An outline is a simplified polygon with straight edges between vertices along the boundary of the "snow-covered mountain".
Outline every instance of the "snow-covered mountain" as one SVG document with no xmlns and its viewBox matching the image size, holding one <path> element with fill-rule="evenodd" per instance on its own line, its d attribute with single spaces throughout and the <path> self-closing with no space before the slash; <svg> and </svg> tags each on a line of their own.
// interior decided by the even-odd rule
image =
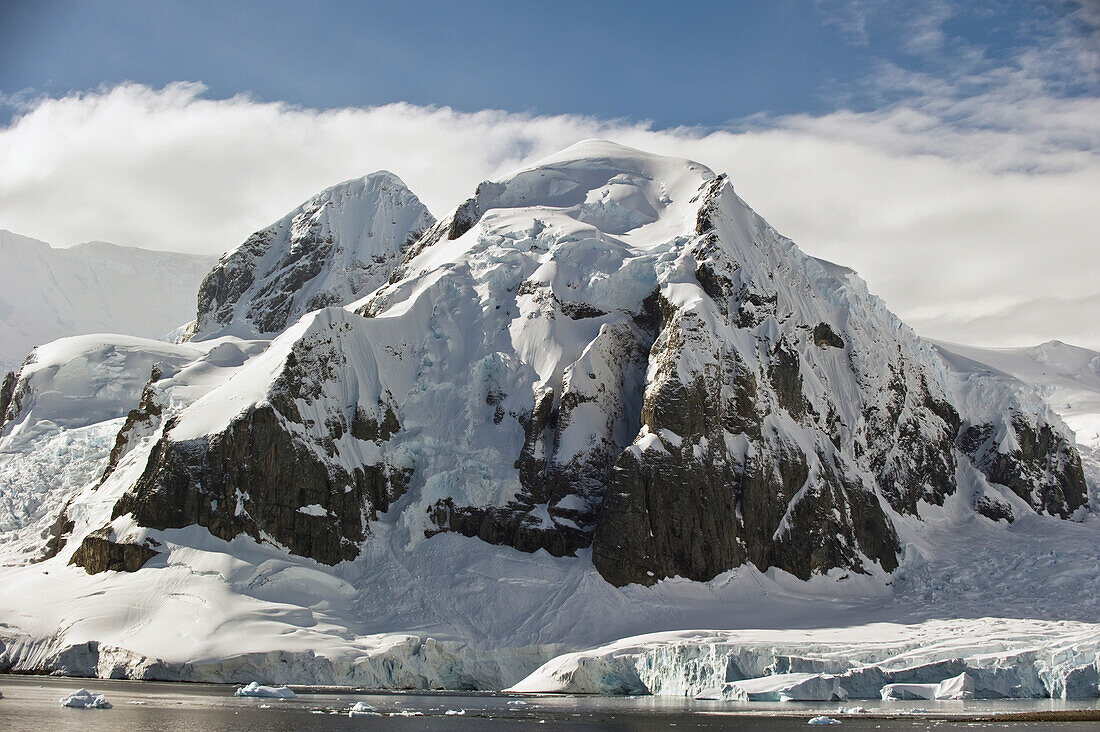
<svg viewBox="0 0 1100 732">
<path fill-rule="evenodd" d="M 193 317 L 197 286 L 216 261 L 214 257 L 145 250 L 92 241 L 67 249 L 54 249 L 44 242 L 0 230 L 0 351 L 0 374 L 16 368 L 35 346 L 66 336 L 93 333 L 120 333 L 150 338 L 163 338 Z"/>
<path fill-rule="evenodd" d="M 1093 509 L 1097 508 L 1100 497 L 1100 380 L 1100 353 L 1054 340 L 1034 347 L 1020 348 L 984 348 L 944 342 L 934 342 L 946 361 L 962 370 L 977 371 L 985 378 L 1007 382 L 1020 381 L 1032 387 L 1037 395 L 1073 429 L 1086 474 L 1093 488 Z"/>
<path fill-rule="evenodd" d="M 240 246 L 224 255 L 203 281 L 199 290 L 197 319 L 190 328 L 193 341 L 228 334 L 245 337 L 276 335 L 308 312 L 324 307 L 344 305 L 384 283 L 408 246 L 436 220 L 398 177 L 385 170 L 332 187 L 322 192 L 270 226 L 253 234 Z"/>
<path fill-rule="evenodd" d="M 1100 450 L 1100 352 L 1055 341 L 1050 341 L 1034 347 L 1020 348 L 984 348 L 944 342 L 935 342 L 939 351 L 986 366 L 989 378 L 1003 378 L 1007 375 L 1033 386 L 1041 398 L 1062 417 L 1075 434 L 1078 445 Z"/>
<path fill-rule="evenodd" d="M 592 140 L 490 183 L 436 223 L 394 177 L 380 173 L 327 191 L 227 256 L 202 285 L 194 340 L 177 346 L 69 340 L 44 349 L 6 386 L 0 406 L 0 479 L 12 506 L 33 489 L 27 476 L 56 462 L 64 450 L 84 450 L 85 483 L 70 478 L 43 509 L 8 512 L 0 580 L 18 590 L 0 601 L 2 658 L 19 668 L 68 668 L 154 677 L 232 679 L 249 674 L 275 680 L 503 688 L 560 652 L 654 630 L 927 621 L 941 614 L 1100 621 L 1100 580 L 1072 576 L 1082 589 L 1068 604 L 1050 608 L 1050 595 L 1098 552 L 1081 461 L 1066 423 L 1027 384 L 937 350 L 894 317 L 851 270 L 807 256 L 750 210 L 725 179 L 699 164 Z M 1095 653 L 1020 671 L 1020 688 L 1065 691 L 1065 674 L 1096 661 Z M 989 659 L 994 646 L 966 645 L 974 627 L 959 623 L 955 651 Z M 391 223 L 373 269 L 358 252 L 375 245 L 378 220 Z M 691 647 L 728 669 L 711 639 Z M 28 612 L 18 597 L 48 597 L 44 610 Z M 96 375 L 125 374 L 112 394 Z M 402 219 L 383 193 L 399 196 Z M 1060 547 L 1048 563 L 1034 557 Z M 80 429 L 84 442 L 62 441 Z"/>
</svg>

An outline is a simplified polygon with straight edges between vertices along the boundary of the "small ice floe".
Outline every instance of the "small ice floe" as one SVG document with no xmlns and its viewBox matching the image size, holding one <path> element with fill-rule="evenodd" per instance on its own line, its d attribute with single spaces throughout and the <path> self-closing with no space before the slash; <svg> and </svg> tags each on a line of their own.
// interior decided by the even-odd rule
<svg viewBox="0 0 1100 732">
<path fill-rule="evenodd" d="M 423 716 L 423 712 L 408 710 L 399 710 L 401 711 L 393 712 L 389 713 L 389 716 L 394 717 L 404 717 Z"/>
<path fill-rule="evenodd" d="M 850 707 L 846 708 L 842 706 L 837 708 L 836 712 L 842 714 L 864 714 L 868 712 L 864 707 L 858 706 Z"/>
<path fill-rule="evenodd" d="M 90 692 L 85 689 L 81 689 L 61 699 L 60 702 L 63 706 L 74 708 L 93 709 L 110 709 L 112 706 L 103 695 Z"/>
<path fill-rule="evenodd" d="M 146 701 L 133 700 L 125 702 L 129 705 L 138 705 L 142 706 L 147 705 Z"/>
<path fill-rule="evenodd" d="M 834 725 L 841 724 L 840 720 L 833 719 L 827 716 L 818 716 L 809 719 L 807 723 L 811 725 Z"/>
<path fill-rule="evenodd" d="M 348 717 L 354 717 L 381 716 L 374 707 L 364 702 L 357 702 L 352 705 L 348 711 Z"/>
<path fill-rule="evenodd" d="M 240 697 L 253 697 L 283 699 L 292 699 L 297 696 L 292 690 L 285 686 L 279 687 L 274 687 L 261 685 L 256 682 L 252 682 L 247 685 L 236 689 L 234 695 Z"/>
<path fill-rule="evenodd" d="M 466 714 L 466 710 L 457 710 L 449 709 L 445 711 L 445 716 L 458 716 Z"/>
<path fill-rule="evenodd" d="M 507 702 L 508 705 L 517 706 L 522 706 L 527 705 L 527 702 L 520 700 L 513 700 Z"/>
</svg>

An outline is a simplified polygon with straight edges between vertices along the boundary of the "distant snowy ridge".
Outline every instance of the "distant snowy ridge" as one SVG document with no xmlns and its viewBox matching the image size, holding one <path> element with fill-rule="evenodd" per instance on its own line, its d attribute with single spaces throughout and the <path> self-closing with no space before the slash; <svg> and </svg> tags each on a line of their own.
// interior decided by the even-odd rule
<svg viewBox="0 0 1100 732">
<path fill-rule="evenodd" d="M 194 316 L 195 291 L 217 258 L 205 256 L 122 247 L 95 241 L 64 249 L 54 249 L 45 243 L 0 229 L 0 374 L 16 369 L 33 347 L 65 336 L 94 333 L 118 333 L 161 339 Z"/>
<path fill-rule="evenodd" d="M 989 377 L 998 378 L 994 371 L 1001 372 L 1035 388 L 1039 396 L 1075 431 L 1077 444 L 1100 449 L 1100 352 L 1055 341 L 1028 348 L 984 348 L 938 341 L 934 344 L 940 351 L 956 355 L 990 368 Z"/>
</svg>

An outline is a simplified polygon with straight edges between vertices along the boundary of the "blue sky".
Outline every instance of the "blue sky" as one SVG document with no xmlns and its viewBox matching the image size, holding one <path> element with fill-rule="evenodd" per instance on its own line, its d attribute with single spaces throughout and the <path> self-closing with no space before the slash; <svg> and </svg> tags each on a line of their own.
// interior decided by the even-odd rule
<svg viewBox="0 0 1100 732">
<path fill-rule="evenodd" d="M 309 107 L 371 106 L 400 101 L 472 111 L 483 109 L 650 120 L 658 127 L 731 125 L 754 115 L 820 114 L 844 108 L 865 112 L 913 93 L 907 86 L 868 82 L 889 67 L 951 79 L 965 62 L 968 71 L 1010 66 L 1022 49 L 1053 44 L 1072 24 L 1063 23 L 1076 4 L 1027 0 L 954 4 L 786 0 L 763 2 L 507 2 L 487 0 L 383 2 L 222 2 L 5 0 L 0 7 L 0 88 L 7 95 L 58 95 L 131 80 L 158 88 L 177 80 L 203 81 L 212 99 L 247 93 L 259 100 L 288 102 Z M 1073 75 L 1061 81 L 1061 94 L 1095 93 L 1095 81 Z"/>
<path fill-rule="evenodd" d="M 981 345 L 1030 345 L 1053 337 L 1100 349 L 1100 218 L 1100 19 L 1100 0 L 773 0 L 769 2 L 279 2 L 76 2 L 0 0 L 0 227 L 64 247 L 95 239 L 154 249 L 220 254 L 329 185 L 382 168 L 398 173 L 439 217 L 470 194 L 476 185 L 588 137 L 603 137 L 655 152 L 693 158 L 729 175 L 740 196 L 810 254 L 854 267 L 894 310 L 922 334 Z"/>
</svg>

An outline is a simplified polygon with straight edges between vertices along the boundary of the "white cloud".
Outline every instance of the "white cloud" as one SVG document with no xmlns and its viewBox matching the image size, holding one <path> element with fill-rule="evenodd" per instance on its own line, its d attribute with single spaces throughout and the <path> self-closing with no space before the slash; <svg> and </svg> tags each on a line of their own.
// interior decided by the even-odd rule
<svg viewBox="0 0 1100 732">
<path fill-rule="evenodd" d="M 648 126 L 572 116 L 533 116 L 490 111 L 471 114 L 406 105 L 318 111 L 242 98 L 205 100 L 202 85 L 179 83 L 159 91 L 135 84 L 28 103 L 27 110 L 0 132 L 0 227 L 66 246 L 93 238 L 150 248 L 213 253 L 230 248 L 325 186 L 384 167 L 398 173 L 438 216 L 471 194 L 476 184 L 587 137 L 605 137 L 648 150 L 693 158 L 730 175 L 738 192 L 766 218 L 810 253 L 855 267 L 897 312 L 929 336 L 994 345 L 1024 345 L 1052 338 L 1100 347 L 1100 321 L 1094 307 L 1100 261 L 1100 223 L 1094 214 L 1099 188 L 1100 104 L 1094 99 L 1059 100 L 1041 93 L 1025 101 L 994 88 L 983 100 L 934 102 L 935 94 L 873 113 L 838 112 L 827 116 L 780 118 L 744 131 L 652 130 Z M 952 125 L 960 103 L 990 124 Z M 1021 317 L 1017 307 L 1039 299 L 1049 317 Z"/>
</svg>

